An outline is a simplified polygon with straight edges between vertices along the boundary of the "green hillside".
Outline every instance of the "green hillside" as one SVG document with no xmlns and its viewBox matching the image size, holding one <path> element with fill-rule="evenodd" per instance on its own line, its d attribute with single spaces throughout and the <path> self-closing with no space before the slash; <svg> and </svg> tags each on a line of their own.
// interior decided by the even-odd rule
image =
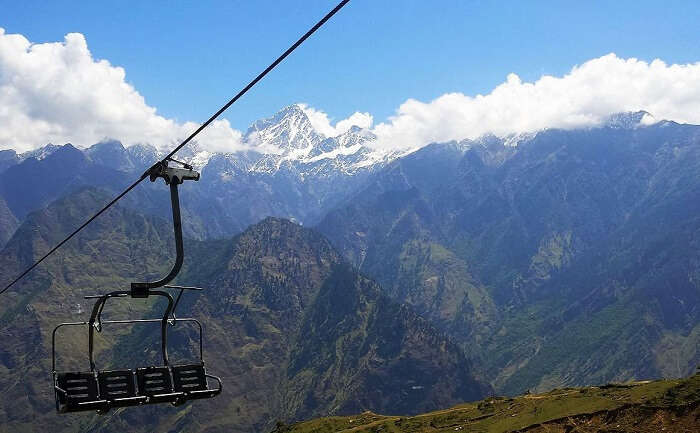
<svg viewBox="0 0 700 433">
<path fill-rule="evenodd" d="M 522 392 L 644 378 L 682 377 L 692 373 L 700 360 L 700 216 L 700 147 L 697 127 L 669 122 L 654 127 L 626 130 L 611 127 L 575 131 L 547 130 L 513 148 L 495 137 L 430 145 L 393 163 L 344 206 L 332 211 L 317 227 L 349 261 L 378 282 L 395 301 L 408 304 L 460 344 L 475 363 L 477 373 L 500 393 L 514 395 Z"/>
<path fill-rule="evenodd" d="M 490 388 L 473 378 L 471 364 L 457 346 L 409 308 L 395 303 L 383 294 L 379 286 L 350 267 L 322 235 L 283 219 L 268 218 L 231 240 L 186 242 L 185 268 L 176 281 L 206 288 L 203 292 L 188 294 L 178 308 L 178 317 L 193 315 L 202 321 L 205 332 L 204 350 L 208 371 L 223 378 L 223 394 L 212 400 L 193 402 L 180 407 L 152 406 L 112 411 L 107 417 L 90 413 L 58 415 L 54 411 L 51 378 L 51 330 L 60 322 L 86 320 L 92 304 L 83 295 L 127 288 L 129 282 L 165 274 L 172 259 L 172 234 L 168 222 L 116 207 L 78 236 L 7 295 L 5 304 L 0 305 L 0 388 L 0 431 L 119 432 L 185 431 L 190 432 L 257 432 L 271 429 L 277 419 L 292 421 L 316 416 L 371 410 L 389 412 L 417 413 L 489 395 Z M 0 278 L 8 278 L 44 251 L 105 197 L 96 190 L 83 190 L 31 215 L 0 255 Z M 159 364 L 159 337 L 156 326 L 125 327 L 107 326 L 97 339 L 97 366 L 103 370 Z M 59 333 L 59 369 L 84 370 L 88 367 L 85 329 Z M 163 308 L 152 299 L 110 301 L 104 317 L 115 318 L 157 317 Z M 169 351 L 172 361 L 191 359 L 198 340 L 187 325 L 176 324 L 170 330 Z"/>
<path fill-rule="evenodd" d="M 700 415 L 700 373 L 687 379 L 638 382 L 593 387 L 556 389 L 543 394 L 529 394 L 512 398 L 494 397 L 412 417 L 379 415 L 369 412 L 353 416 L 323 418 L 291 425 L 279 425 L 273 433 L 330 433 L 334 432 L 375 433 L 473 432 L 488 433 L 513 432 L 550 433 L 582 433 L 605 432 L 625 433 L 696 432 Z"/>
</svg>

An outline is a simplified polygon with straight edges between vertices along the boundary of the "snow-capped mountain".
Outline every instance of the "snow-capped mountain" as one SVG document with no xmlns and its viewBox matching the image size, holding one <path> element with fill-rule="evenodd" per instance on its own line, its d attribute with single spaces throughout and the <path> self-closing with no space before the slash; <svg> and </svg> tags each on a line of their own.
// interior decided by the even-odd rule
<svg viewBox="0 0 700 433">
<path fill-rule="evenodd" d="M 286 107 L 271 117 L 255 121 L 245 134 L 245 141 L 262 147 L 275 148 L 282 152 L 302 156 L 306 155 L 325 138 L 313 128 L 307 116 L 297 104 Z"/>
<path fill-rule="evenodd" d="M 654 116 L 647 112 L 642 110 L 635 112 L 625 112 L 612 114 L 605 119 L 603 125 L 608 127 L 622 129 L 633 129 L 638 127 L 656 122 Z"/>
<path fill-rule="evenodd" d="M 38 160 L 41 160 L 45 158 L 50 155 L 57 150 L 63 146 L 61 146 L 50 143 L 42 147 L 31 151 L 24 152 L 18 155 L 19 161 L 21 161 L 30 158 L 34 158 Z"/>
<path fill-rule="evenodd" d="M 205 198 L 217 198 L 208 230 L 227 232 L 233 225 L 239 230 L 267 215 L 289 217 L 305 224 L 313 223 L 331 208 L 357 191 L 370 176 L 404 153 L 388 152 L 371 147 L 376 138 L 370 131 L 355 126 L 337 137 L 327 137 L 315 130 L 306 114 L 298 105 L 291 105 L 271 117 L 254 122 L 243 137 L 248 149 L 235 152 L 209 154 L 194 147 L 179 158 L 201 167 L 203 191 L 194 200 L 202 199 L 200 206 L 212 207 L 211 200 L 207 202 Z"/>
<path fill-rule="evenodd" d="M 306 113 L 297 105 L 290 105 L 269 118 L 258 120 L 250 126 L 243 138 L 248 150 L 222 154 L 237 168 L 248 172 L 273 174 L 281 170 L 294 172 L 304 179 L 310 176 L 341 174 L 354 175 L 363 171 L 376 169 L 409 152 L 405 151 L 390 151 L 374 148 L 372 145 L 376 138 L 370 131 L 354 126 L 344 133 L 335 137 L 327 137 L 314 129 Z M 215 154 L 197 149 L 196 145 L 185 152 L 183 158 L 194 166 L 204 168 Z"/>
<path fill-rule="evenodd" d="M 248 129 L 243 138 L 245 149 L 228 152 L 211 152 L 195 140 L 179 151 L 175 158 L 204 171 L 212 171 L 211 175 L 224 179 L 245 173 L 272 175 L 282 172 L 296 176 L 302 180 L 323 176 L 353 176 L 380 168 L 413 150 L 385 150 L 373 146 L 376 136 L 368 130 L 353 125 L 348 131 L 334 137 L 328 137 L 314 129 L 308 117 L 301 107 L 297 104 L 286 107 L 270 117 L 256 121 Z M 105 140 L 84 150 L 94 161 L 123 170 L 147 167 L 165 154 L 149 144 L 136 144 L 125 149 L 117 140 Z M 51 145 L 20 155 L 21 159 L 34 156 L 39 159 L 61 147 Z"/>
<path fill-rule="evenodd" d="M 307 225 L 317 223 L 326 213 L 360 192 L 375 174 L 391 168 L 413 150 L 387 150 L 377 145 L 377 138 L 371 131 L 355 126 L 338 136 L 328 137 L 315 129 L 302 107 L 292 104 L 270 117 L 254 122 L 244 135 L 242 149 L 227 153 L 213 153 L 194 141 L 175 155 L 176 159 L 190 163 L 203 173 L 197 185 L 187 184 L 182 187 L 183 211 L 187 213 L 186 230 L 189 236 L 202 238 L 226 236 L 237 233 L 266 216 L 286 217 Z M 33 179 L 38 171 L 59 173 L 66 178 L 54 194 L 26 192 L 20 196 L 10 194 L 18 204 L 9 199 L 8 204 L 20 216 L 45 205 L 58 194 L 64 194 L 71 189 L 87 185 L 120 192 L 126 181 L 139 175 L 164 154 L 148 144 L 139 144 L 126 148 L 117 140 L 105 140 L 86 149 L 80 149 L 70 145 L 61 146 L 49 145 L 37 150 L 19 155 L 13 150 L 0 151 L 0 175 L 6 177 L 8 192 L 19 178 Z M 460 155 L 472 149 L 487 165 L 500 166 L 521 147 L 537 138 L 540 132 L 500 137 L 486 135 L 477 139 L 448 143 Z M 163 196 L 161 185 L 143 184 L 126 202 L 141 210 L 156 213 L 168 218 L 167 194 Z M 651 123 L 649 113 L 620 113 L 599 126 L 606 128 L 636 130 Z M 71 160 L 72 168 L 66 173 L 65 162 Z"/>
</svg>

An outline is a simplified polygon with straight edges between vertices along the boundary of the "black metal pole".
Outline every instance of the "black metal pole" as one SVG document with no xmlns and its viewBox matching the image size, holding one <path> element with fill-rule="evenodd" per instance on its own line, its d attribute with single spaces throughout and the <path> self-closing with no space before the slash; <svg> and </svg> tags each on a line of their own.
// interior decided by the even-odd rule
<svg viewBox="0 0 700 433">
<path fill-rule="evenodd" d="M 181 215 L 179 201 L 178 182 L 171 180 L 170 185 L 173 226 L 175 239 L 176 255 L 176 260 L 170 272 L 162 278 L 154 282 L 136 283 L 131 283 L 132 297 L 147 297 L 150 289 L 161 287 L 173 280 L 179 272 L 182 266 L 184 259 L 184 252 L 182 232 Z"/>
</svg>

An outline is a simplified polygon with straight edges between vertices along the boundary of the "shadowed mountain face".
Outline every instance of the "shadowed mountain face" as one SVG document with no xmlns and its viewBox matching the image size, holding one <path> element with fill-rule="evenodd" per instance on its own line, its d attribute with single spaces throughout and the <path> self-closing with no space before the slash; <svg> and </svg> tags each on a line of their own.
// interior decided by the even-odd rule
<svg viewBox="0 0 700 433">
<path fill-rule="evenodd" d="M 103 417 L 90 414 L 59 416 L 54 413 L 50 377 L 50 339 L 52 327 L 62 321 L 86 320 L 90 307 L 81 296 L 128 287 L 129 281 L 153 278 L 168 271 L 172 250 L 169 223 L 116 207 L 10 292 L 0 310 L 0 332 L 4 341 L 0 351 L 0 384 L 6 391 L 1 398 L 0 422 L 7 431 L 96 431 L 270 431 L 278 418 L 289 421 L 311 416 L 369 410 L 397 413 L 414 413 L 481 397 L 490 391 L 470 374 L 471 367 L 459 348 L 410 310 L 391 302 L 374 282 L 356 273 L 321 235 L 285 220 L 268 218 L 231 240 L 187 243 L 185 268 L 178 281 L 208 288 L 199 295 L 189 295 L 181 306 L 180 316 L 191 314 L 203 321 L 205 332 L 205 357 L 210 373 L 221 376 L 225 386 L 221 397 L 177 407 L 142 407 Z M 84 190 L 29 216 L 0 255 L 0 278 L 5 280 L 43 252 L 83 216 L 85 209 L 106 198 L 93 190 Z M 158 360 L 158 338 L 153 328 L 106 328 L 97 341 L 99 368 L 133 367 Z M 60 368 L 87 369 L 85 331 L 63 334 L 59 344 Z M 104 312 L 110 317 L 156 316 L 163 306 L 148 300 L 115 300 Z M 196 340 L 185 324 L 172 327 L 171 359 L 191 358 Z"/>
<path fill-rule="evenodd" d="M 15 150 L 0 150 L 0 172 L 4 171 L 7 168 L 18 163 L 20 159 Z"/>
<path fill-rule="evenodd" d="M 85 217 L 95 212 L 112 198 L 109 196 L 120 192 L 135 180 L 156 157 L 155 149 L 143 146 L 135 146 L 125 149 L 119 142 L 108 141 L 97 144 L 86 150 L 80 150 L 69 144 L 62 146 L 49 145 L 30 154 L 22 154 L 23 158 L 4 170 L 0 170 L 0 200 L 4 200 L 9 210 L 21 222 L 32 212 L 43 209 L 52 202 L 64 196 L 88 187 L 99 187 L 107 192 L 102 202 L 92 202 L 93 208 L 85 208 Z M 156 185 L 144 181 L 120 202 L 124 206 L 138 209 L 142 212 L 163 217 L 169 216 L 169 199 L 167 194 L 159 193 L 163 183 Z M 189 218 L 184 229 L 190 234 L 202 232 L 197 218 Z M 3 224 L 0 231 L 7 231 Z"/>
<path fill-rule="evenodd" d="M 700 234 L 700 127 L 663 122 L 652 127 L 628 128 L 619 125 L 582 131 L 544 131 L 512 148 L 496 138 L 429 146 L 392 164 L 347 205 L 332 212 L 317 226 L 351 262 L 378 281 L 394 299 L 410 304 L 464 344 L 467 351 L 481 359 L 482 373 L 500 390 L 514 394 L 527 389 L 586 384 L 636 377 L 680 376 L 691 373 L 700 360 L 700 301 L 698 241 Z"/>
<path fill-rule="evenodd" d="M 13 235 L 19 224 L 17 219 L 7 206 L 6 202 L 0 196 L 0 250 Z"/>
</svg>

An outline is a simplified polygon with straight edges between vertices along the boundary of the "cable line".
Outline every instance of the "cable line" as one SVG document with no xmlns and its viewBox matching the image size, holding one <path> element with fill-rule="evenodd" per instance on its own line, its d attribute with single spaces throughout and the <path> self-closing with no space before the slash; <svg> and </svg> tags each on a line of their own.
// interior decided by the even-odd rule
<svg viewBox="0 0 700 433">
<path fill-rule="evenodd" d="M 188 137 L 166 156 L 143 173 L 138 180 L 133 183 L 100 210 L 38 260 L 29 267 L 5 287 L 0 292 L 1 295 L 25 276 L 38 265 L 99 216 L 113 205 L 145 179 L 150 176 L 152 172 L 160 167 L 164 164 L 177 152 L 188 143 L 254 86 L 286 58 L 290 54 L 304 42 L 351 0 L 342 0 L 329 12 L 265 69 L 259 74 L 240 91 L 206 121 L 201 125 Z"/>
<path fill-rule="evenodd" d="M 140 183 L 146 176 L 142 175 L 138 180 L 133 183 L 126 189 L 80 226 L 43 256 L 29 267 L 11 282 L 3 289 L 0 292 L 2 294 L 31 271 L 45 259 L 58 249 L 75 235 L 99 216 Z"/>
</svg>

